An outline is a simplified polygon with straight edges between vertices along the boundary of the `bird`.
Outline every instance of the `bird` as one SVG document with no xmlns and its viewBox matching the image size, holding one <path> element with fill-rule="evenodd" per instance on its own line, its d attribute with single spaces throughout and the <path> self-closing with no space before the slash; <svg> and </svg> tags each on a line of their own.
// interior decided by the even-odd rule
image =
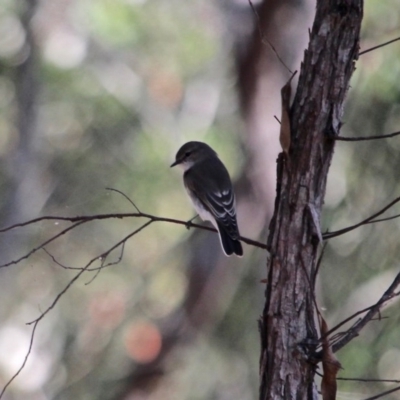
<svg viewBox="0 0 400 400">
<path fill-rule="evenodd" d="M 178 151 L 176 155 L 175 160 L 170 167 L 178 165 L 182 167 L 184 171 L 183 178 L 184 185 L 196 211 L 203 221 L 210 221 L 218 231 L 222 249 L 226 256 L 230 256 L 235 253 L 239 257 L 243 256 L 243 249 L 240 240 L 240 236 L 237 222 L 235 197 L 229 173 L 217 154 L 210 146 L 205 143 L 197 141 L 191 141 L 184 144 Z"/>
</svg>

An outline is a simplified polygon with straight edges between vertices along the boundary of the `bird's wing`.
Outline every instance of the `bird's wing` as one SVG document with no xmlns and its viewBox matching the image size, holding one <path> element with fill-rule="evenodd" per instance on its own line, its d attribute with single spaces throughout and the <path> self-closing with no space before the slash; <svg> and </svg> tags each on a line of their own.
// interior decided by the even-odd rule
<svg viewBox="0 0 400 400">
<path fill-rule="evenodd" d="M 202 203 L 209 212 L 213 215 L 219 226 L 222 226 L 229 236 L 234 239 L 239 239 L 239 234 L 236 220 L 235 199 L 234 194 L 228 173 L 224 168 L 223 173 L 227 175 L 223 177 L 225 179 L 212 180 L 201 175 L 193 176 L 188 185 L 188 189 L 192 191 Z M 202 190 L 207 182 L 208 191 Z M 225 183 L 222 185 L 218 185 L 217 181 Z M 187 172 L 190 173 L 191 169 Z"/>
</svg>

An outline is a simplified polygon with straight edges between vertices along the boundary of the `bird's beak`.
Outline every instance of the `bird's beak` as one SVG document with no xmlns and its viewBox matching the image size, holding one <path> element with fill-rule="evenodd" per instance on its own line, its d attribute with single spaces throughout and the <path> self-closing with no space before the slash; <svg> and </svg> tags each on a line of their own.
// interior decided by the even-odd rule
<svg viewBox="0 0 400 400">
<path fill-rule="evenodd" d="M 171 164 L 170 167 L 170 168 L 175 166 L 179 164 L 180 162 L 181 161 L 177 160 Z"/>
</svg>

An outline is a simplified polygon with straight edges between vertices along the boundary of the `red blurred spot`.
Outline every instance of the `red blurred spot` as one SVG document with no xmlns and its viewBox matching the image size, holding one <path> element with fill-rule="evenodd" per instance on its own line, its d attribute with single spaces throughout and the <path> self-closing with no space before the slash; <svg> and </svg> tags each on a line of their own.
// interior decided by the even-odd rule
<svg viewBox="0 0 400 400">
<path fill-rule="evenodd" d="M 131 324 L 125 338 L 125 345 L 129 356 L 137 362 L 144 364 L 152 362 L 160 353 L 162 345 L 162 339 L 161 334 L 157 326 L 147 321 L 142 321 Z"/>
</svg>

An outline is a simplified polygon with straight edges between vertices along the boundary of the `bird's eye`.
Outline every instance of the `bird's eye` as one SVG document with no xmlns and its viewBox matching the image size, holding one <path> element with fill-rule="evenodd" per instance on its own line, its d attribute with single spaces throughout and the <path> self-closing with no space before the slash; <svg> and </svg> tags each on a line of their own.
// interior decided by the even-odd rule
<svg viewBox="0 0 400 400">
<path fill-rule="evenodd" d="M 191 152 L 189 151 L 188 150 L 185 154 L 185 158 L 186 157 L 190 156 Z"/>
</svg>

